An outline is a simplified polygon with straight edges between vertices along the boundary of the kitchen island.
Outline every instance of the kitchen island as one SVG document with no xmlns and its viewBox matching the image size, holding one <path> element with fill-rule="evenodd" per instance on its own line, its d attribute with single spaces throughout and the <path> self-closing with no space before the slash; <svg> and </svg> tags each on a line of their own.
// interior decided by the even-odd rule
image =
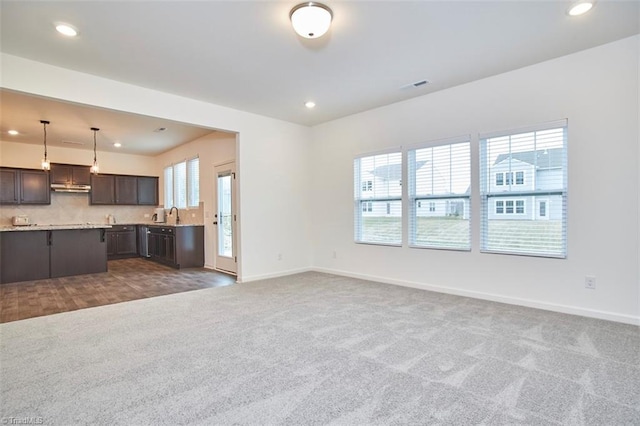
<svg viewBox="0 0 640 426">
<path fill-rule="evenodd" d="M 105 232 L 111 225 L 87 224 L 73 224 L 69 225 L 48 225 L 10 226 L 0 227 L 0 284 L 103 272 L 107 272 L 107 248 L 105 236 Z"/>
</svg>

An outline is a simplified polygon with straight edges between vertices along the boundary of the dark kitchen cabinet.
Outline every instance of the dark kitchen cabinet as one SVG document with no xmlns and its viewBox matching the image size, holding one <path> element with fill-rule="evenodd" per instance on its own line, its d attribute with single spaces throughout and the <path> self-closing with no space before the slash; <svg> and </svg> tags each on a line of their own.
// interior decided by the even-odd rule
<svg viewBox="0 0 640 426">
<path fill-rule="evenodd" d="M 49 278 L 50 271 L 49 242 L 49 236 L 51 231 L 13 231 L 11 232 L 0 232 L 0 263 L 2 266 L 0 269 L 0 283 L 6 283 L 44 279 Z"/>
<path fill-rule="evenodd" d="M 148 242 L 149 258 L 160 263 L 176 268 L 200 267 L 204 266 L 204 226 L 191 226 L 171 227 L 149 226 Z"/>
<path fill-rule="evenodd" d="M 20 171 L 16 169 L 0 169 L 0 204 L 19 204 L 20 198 L 19 200 L 20 195 L 19 186 L 20 183 L 19 176 Z"/>
<path fill-rule="evenodd" d="M 54 164 L 51 164 L 50 177 L 52 184 L 75 185 L 91 185 L 91 180 L 90 167 L 86 166 L 62 164 Z"/>
<path fill-rule="evenodd" d="M 114 225 L 111 229 L 107 229 L 106 233 L 107 247 L 107 255 L 108 259 L 116 259 L 137 256 L 137 227 L 134 225 Z"/>
<path fill-rule="evenodd" d="M 95 175 L 91 177 L 91 204 L 98 205 L 150 205 L 157 206 L 158 202 L 158 177 L 151 177 L 120 175 Z"/>
<path fill-rule="evenodd" d="M 115 180 L 113 175 L 91 175 L 91 182 L 90 203 L 94 205 L 111 205 L 115 204 Z"/>
<path fill-rule="evenodd" d="M 115 190 L 116 204 L 133 205 L 138 205 L 138 195 L 137 176 L 115 176 Z"/>
<path fill-rule="evenodd" d="M 50 190 L 49 173 L 41 170 L 4 168 L 0 170 L 0 204 L 50 204 Z"/>
<path fill-rule="evenodd" d="M 53 278 L 76 275 L 103 272 L 107 272 L 107 263 L 106 234 L 105 229 L 75 229 L 71 230 L 61 230 L 51 231 L 50 248 L 50 277 Z"/>
<path fill-rule="evenodd" d="M 147 205 L 158 206 L 158 177 L 146 177 L 138 176 L 137 179 L 137 193 L 138 197 L 137 204 L 142 205 Z"/>
<path fill-rule="evenodd" d="M 50 204 L 51 190 L 50 191 L 49 173 L 39 170 L 20 170 L 20 204 Z"/>
</svg>

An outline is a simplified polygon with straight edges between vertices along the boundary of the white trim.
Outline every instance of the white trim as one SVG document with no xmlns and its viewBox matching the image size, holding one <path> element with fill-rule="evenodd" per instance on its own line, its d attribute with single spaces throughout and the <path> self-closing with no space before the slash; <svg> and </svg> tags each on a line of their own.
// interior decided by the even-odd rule
<svg viewBox="0 0 640 426">
<path fill-rule="evenodd" d="M 245 283 L 262 280 L 281 277 L 296 274 L 315 271 L 311 268 L 298 268 L 300 269 L 295 269 L 266 274 L 261 275 L 257 275 L 246 277 L 237 277 L 237 283 Z"/>
<path fill-rule="evenodd" d="M 478 133 L 478 140 L 484 140 L 492 138 L 507 136 L 517 134 L 548 130 L 556 128 L 568 127 L 568 119 L 563 119 L 529 126 L 486 133 Z"/>
<path fill-rule="evenodd" d="M 334 269 L 313 267 L 310 271 L 325 273 L 394 285 L 461 296 L 538 309 L 580 316 L 599 319 L 640 326 L 640 316 L 627 315 L 604 311 L 583 308 L 572 306 L 507 296 L 503 296 L 491 293 L 463 290 L 448 287 L 410 281 L 393 279 L 386 277 L 380 277 L 354 273 Z"/>
</svg>

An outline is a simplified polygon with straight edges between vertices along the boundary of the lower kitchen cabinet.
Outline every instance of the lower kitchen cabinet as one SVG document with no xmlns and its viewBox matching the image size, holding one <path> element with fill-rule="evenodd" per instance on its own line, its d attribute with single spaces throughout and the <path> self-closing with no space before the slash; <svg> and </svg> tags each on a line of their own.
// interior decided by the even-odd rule
<svg viewBox="0 0 640 426">
<path fill-rule="evenodd" d="M 0 232 L 0 284 L 8 283 L 69 276 L 103 272 L 107 272 L 107 261 L 105 233 L 105 229 L 73 229 L 71 230 L 52 230 Z"/>
<path fill-rule="evenodd" d="M 50 274 L 51 278 L 102 272 L 107 272 L 107 259 L 105 229 L 75 229 L 73 230 L 67 230 L 51 231 L 50 252 Z"/>
<path fill-rule="evenodd" d="M 135 225 L 115 225 L 110 229 L 106 229 L 107 256 L 109 260 L 131 257 L 136 257 L 138 253 L 137 246 L 137 230 Z"/>
<path fill-rule="evenodd" d="M 50 270 L 50 261 L 49 254 L 50 250 L 49 241 L 49 237 L 50 231 L 23 231 L 21 232 L 0 232 L 0 283 L 6 283 L 35 280 L 49 278 Z"/>
<path fill-rule="evenodd" d="M 175 227 L 149 226 L 148 243 L 149 259 L 176 268 L 204 267 L 204 226 L 187 226 Z"/>
</svg>

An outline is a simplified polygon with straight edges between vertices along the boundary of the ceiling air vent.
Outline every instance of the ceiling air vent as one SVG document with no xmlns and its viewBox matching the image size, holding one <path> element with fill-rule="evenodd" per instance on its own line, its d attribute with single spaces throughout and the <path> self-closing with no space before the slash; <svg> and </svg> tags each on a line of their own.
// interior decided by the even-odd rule
<svg viewBox="0 0 640 426">
<path fill-rule="evenodd" d="M 428 84 L 430 82 L 427 80 L 420 80 L 403 86 L 399 89 L 403 90 L 406 89 L 417 88 Z"/>
<path fill-rule="evenodd" d="M 67 140 L 62 140 L 63 145 L 64 144 L 71 145 L 78 145 L 76 146 L 84 145 L 84 142 L 73 141 Z"/>
</svg>

